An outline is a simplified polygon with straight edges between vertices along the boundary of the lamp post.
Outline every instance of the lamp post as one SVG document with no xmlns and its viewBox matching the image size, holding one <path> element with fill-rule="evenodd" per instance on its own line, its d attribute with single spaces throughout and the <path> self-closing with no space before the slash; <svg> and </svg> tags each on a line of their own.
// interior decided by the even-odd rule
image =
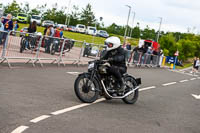
<svg viewBox="0 0 200 133">
<path fill-rule="evenodd" d="M 157 37 L 157 43 L 159 40 L 160 33 L 162 22 L 162 17 L 158 17 L 160 18 L 160 22 L 159 29 Z"/>
<path fill-rule="evenodd" d="M 69 17 L 68 16 L 70 7 L 71 1 L 72 0 L 69 0 L 67 12 L 66 20 L 65 21 L 65 26 L 67 23 L 67 21 L 69 25 Z"/>
<path fill-rule="evenodd" d="M 126 40 L 127 31 L 128 27 L 129 19 L 131 10 L 131 6 L 127 5 L 126 5 L 129 9 L 127 21 L 127 23 L 124 35 L 124 40 L 123 47 L 124 47 Z"/>
<path fill-rule="evenodd" d="M 133 17 L 132 26 L 130 34 L 130 38 L 132 36 L 132 32 L 134 27 L 134 22 L 136 13 L 134 12 L 132 13 L 134 14 Z"/>
</svg>

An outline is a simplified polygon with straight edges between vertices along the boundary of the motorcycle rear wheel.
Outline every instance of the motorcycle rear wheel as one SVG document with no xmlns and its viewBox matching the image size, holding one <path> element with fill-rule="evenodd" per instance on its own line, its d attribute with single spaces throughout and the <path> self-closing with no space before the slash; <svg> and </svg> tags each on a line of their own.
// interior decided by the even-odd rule
<svg viewBox="0 0 200 133">
<path fill-rule="evenodd" d="M 79 75 L 75 81 L 74 88 L 75 93 L 76 95 L 79 99 L 80 100 L 85 103 L 91 103 L 95 102 L 98 98 L 99 94 L 99 90 L 98 92 L 95 88 L 99 88 L 99 86 L 96 80 L 94 78 L 92 82 L 89 78 L 89 75 Z M 89 86 L 87 85 L 92 84 Z M 90 95 L 91 94 L 93 95 Z"/>
<path fill-rule="evenodd" d="M 139 96 L 139 89 L 138 89 L 133 92 L 133 93 L 126 97 L 122 99 L 124 103 L 125 102 L 127 104 L 134 104 L 137 100 Z M 125 89 L 128 91 L 130 91 L 130 87 L 131 89 L 135 89 L 137 87 L 137 83 L 135 79 L 131 77 L 125 77 L 125 80 L 124 78 L 126 85 L 127 86 L 129 86 Z"/>
</svg>

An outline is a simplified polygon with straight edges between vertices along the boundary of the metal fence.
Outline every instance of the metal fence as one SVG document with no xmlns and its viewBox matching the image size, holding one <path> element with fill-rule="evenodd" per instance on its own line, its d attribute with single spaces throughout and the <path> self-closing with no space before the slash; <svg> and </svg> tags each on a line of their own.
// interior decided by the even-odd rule
<svg viewBox="0 0 200 133">
<path fill-rule="evenodd" d="M 59 38 L 46 36 L 42 36 L 37 34 L 24 33 L 11 31 L 12 32 L 0 32 L 0 64 L 6 62 L 10 68 L 12 63 L 26 63 L 24 64 L 30 63 L 34 66 L 38 64 L 42 66 L 45 63 L 57 64 L 58 66 L 68 64 L 85 64 L 89 61 L 99 58 L 102 48 L 105 45 L 88 43 L 84 41 L 79 41 L 67 38 Z M 133 52 L 130 50 L 126 50 L 126 60 L 129 66 L 134 66 L 139 67 L 143 66 L 150 67 L 154 67 L 161 66 L 165 57 L 161 56 L 144 53 L 138 52 L 137 51 Z"/>
<path fill-rule="evenodd" d="M 132 52 L 130 55 L 130 57 L 128 61 L 128 65 L 133 65 L 137 67 L 142 67 L 140 66 L 147 67 L 160 67 L 164 65 L 165 60 L 165 56 L 161 55 L 156 55 L 145 53 L 143 53 L 135 51 L 136 52 Z"/>
<path fill-rule="evenodd" d="M 93 44 L 89 44 L 90 46 L 89 51 L 87 54 L 87 47 L 88 43 L 81 41 L 74 40 L 66 38 L 59 38 L 46 36 L 36 35 L 38 34 L 25 33 L 17 32 L 11 31 L 13 32 L 0 32 L 0 39 L 3 41 L 0 45 L 0 63 L 7 62 L 10 68 L 12 62 L 29 63 L 30 63 L 34 66 L 39 63 L 42 67 L 44 63 L 49 63 L 61 65 L 60 64 L 66 65 L 64 64 L 82 64 L 86 63 L 91 60 L 98 58 L 100 50 L 100 45 Z M 2 34 L 4 34 L 2 38 L 1 36 Z"/>
</svg>

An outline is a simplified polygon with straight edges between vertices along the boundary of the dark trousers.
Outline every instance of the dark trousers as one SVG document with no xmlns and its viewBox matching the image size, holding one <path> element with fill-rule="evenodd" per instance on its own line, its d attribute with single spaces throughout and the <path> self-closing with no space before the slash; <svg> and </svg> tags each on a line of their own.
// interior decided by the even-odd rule
<svg viewBox="0 0 200 133">
<path fill-rule="evenodd" d="M 123 84 L 122 77 L 123 74 L 126 73 L 127 69 L 126 67 L 112 66 L 108 69 L 108 73 L 114 76 L 119 84 Z"/>
</svg>

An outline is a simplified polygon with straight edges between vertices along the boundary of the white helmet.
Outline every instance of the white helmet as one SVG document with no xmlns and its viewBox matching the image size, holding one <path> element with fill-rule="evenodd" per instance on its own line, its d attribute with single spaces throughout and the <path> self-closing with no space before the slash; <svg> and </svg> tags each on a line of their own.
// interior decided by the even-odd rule
<svg viewBox="0 0 200 133">
<path fill-rule="evenodd" d="M 107 47 L 107 49 L 105 50 L 109 51 L 114 49 L 118 49 L 116 48 L 120 47 L 121 43 L 119 38 L 117 37 L 110 37 L 105 40 L 105 44 Z"/>
</svg>

